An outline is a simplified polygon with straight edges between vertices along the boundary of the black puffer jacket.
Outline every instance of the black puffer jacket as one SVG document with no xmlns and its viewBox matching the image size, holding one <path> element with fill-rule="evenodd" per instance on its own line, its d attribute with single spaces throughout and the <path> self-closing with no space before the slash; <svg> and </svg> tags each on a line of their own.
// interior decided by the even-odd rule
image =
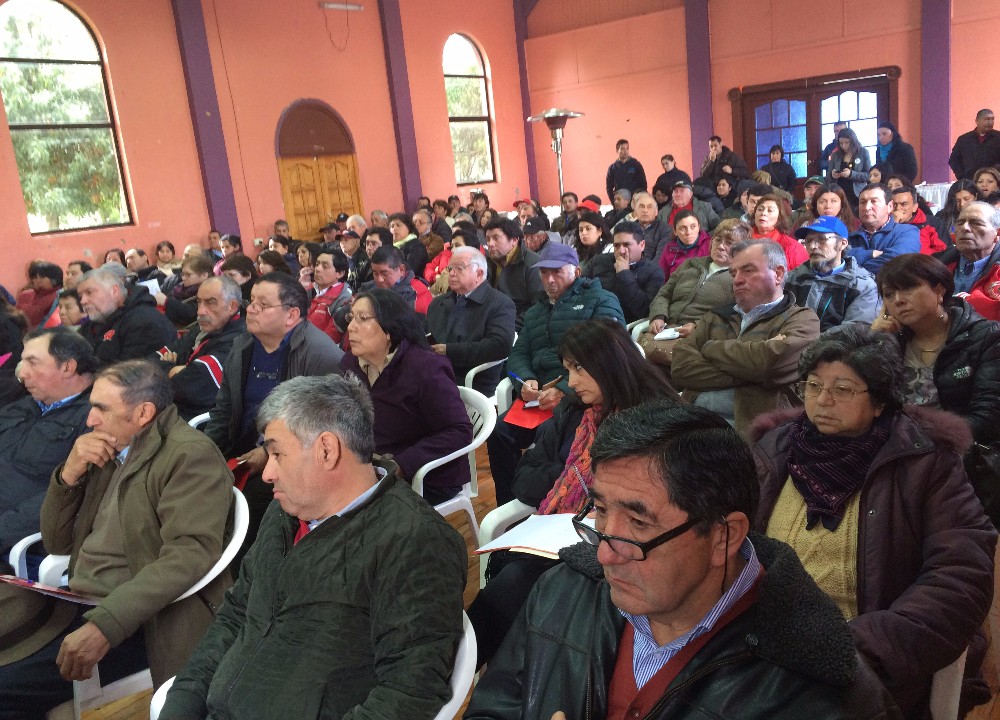
<svg viewBox="0 0 1000 720">
<path fill-rule="evenodd" d="M 97 358 L 105 365 L 125 360 L 147 358 L 163 347 L 171 345 L 177 336 L 176 331 L 170 320 L 157 310 L 156 302 L 144 286 L 136 286 L 129 289 L 123 305 L 101 321 L 93 321 L 82 326 L 80 335 L 92 343 Z"/>
<path fill-rule="evenodd" d="M 833 602 L 816 587 L 789 546 L 759 535 L 750 536 L 766 574 L 760 582 L 756 605 L 718 631 L 682 670 L 648 717 L 652 720 L 719 719 L 727 718 L 781 720 L 900 717 L 873 674 L 864 666 L 856 654 L 848 627 Z M 607 696 L 625 620 L 613 604 L 593 547 L 579 543 L 561 552 L 564 563 L 543 576 L 534 589 L 524 610 L 476 687 L 465 720 L 549 720 L 556 711 L 563 711 L 568 718 L 604 718 L 607 714 Z"/>
<path fill-rule="evenodd" d="M 969 423 L 976 442 L 987 444 L 1000 439 L 1000 323 L 983 318 L 965 300 L 955 299 L 948 309 L 951 325 L 945 345 L 939 354 L 934 369 L 934 381 L 938 391 L 941 408 L 959 415 Z M 904 328 L 899 337 L 904 349 L 913 334 Z"/>
</svg>

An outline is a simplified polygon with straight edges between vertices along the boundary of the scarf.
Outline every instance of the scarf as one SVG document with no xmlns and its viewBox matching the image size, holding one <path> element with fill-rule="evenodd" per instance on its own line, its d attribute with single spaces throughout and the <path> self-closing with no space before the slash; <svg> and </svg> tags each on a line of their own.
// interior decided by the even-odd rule
<svg viewBox="0 0 1000 720">
<path fill-rule="evenodd" d="M 576 431 L 564 469 L 547 495 L 538 508 L 538 514 L 542 515 L 564 513 L 575 513 L 582 509 L 586 501 L 590 486 L 594 483 L 591 468 L 590 448 L 597 431 L 600 406 L 593 406 L 585 410 L 582 420 Z"/>
<path fill-rule="evenodd" d="M 804 413 L 793 421 L 788 436 L 789 443 L 788 468 L 793 483 L 806 502 L 807 510 L 807 529 L 812 529 L 820 519 L 826 529 L 834 532 L 842 520 L 847 503 L 864 484 L 868 470 L 875 456 L 889 438 L 889 417 L 885 414 L 875 420 L 868 432 L 859 437 L 844 438 L 820 434 Z"/>
<path fill-rule="evenodd" d="M 196 296 L 201 283 L 190 286 L 185 286 L 182 284 L 178 284 L 172 291 L 172 296 L 178 300 L 183 301 Z"/>
</svg>

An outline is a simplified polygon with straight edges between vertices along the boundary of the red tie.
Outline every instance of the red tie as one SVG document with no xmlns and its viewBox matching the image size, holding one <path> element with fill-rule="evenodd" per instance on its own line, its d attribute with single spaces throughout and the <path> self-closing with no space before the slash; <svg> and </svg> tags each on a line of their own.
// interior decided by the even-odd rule
<svg viewBox="0 0 1000 720">
<path fill-rule="evenodd" d="M 300 540 L 309 532 L 309 525 L 305 521 L 299 520 L 299 527 L 297 531 L 293 541 L 293 545 L 297 545 Z"/>
</svg>

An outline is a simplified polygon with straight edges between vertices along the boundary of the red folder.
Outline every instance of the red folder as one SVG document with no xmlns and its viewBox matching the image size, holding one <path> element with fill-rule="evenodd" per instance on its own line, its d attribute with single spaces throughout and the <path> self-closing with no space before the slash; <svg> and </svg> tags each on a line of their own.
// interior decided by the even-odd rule
<svg viewBox="0 0 1000 720">
<path fill-rule="evenodd" d="M 528 429 L 534 429 L 553 416 L 552 410 L 543 410 L 537 407 L 529 408 L 524 408 L 524 401 L 517 398 L 505 416 L 505 422 Z"/>
</svg>

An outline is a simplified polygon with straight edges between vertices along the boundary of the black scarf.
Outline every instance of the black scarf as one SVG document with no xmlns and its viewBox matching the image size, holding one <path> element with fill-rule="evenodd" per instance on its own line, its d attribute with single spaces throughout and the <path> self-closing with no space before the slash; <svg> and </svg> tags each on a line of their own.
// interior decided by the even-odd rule
<svg viewBox="0 0 1000 720">
<path fill-rule="evenodd" d="M 875 420 L 868 432 L 861 436 L 848 438 L 822 435 L 804 413 L 793 421 L 789 434 L 788 470 L 794 484 L 806 502 L 807 510 L 807 529 L 812 529 L 821 519 L 824 527 L 831 531 L 835 531 L 843 518 L 846 504 L 863 485 L 869 468 L 875 456 L 889 437 L 889 419 L 886 413 Z"/>
</svg>

